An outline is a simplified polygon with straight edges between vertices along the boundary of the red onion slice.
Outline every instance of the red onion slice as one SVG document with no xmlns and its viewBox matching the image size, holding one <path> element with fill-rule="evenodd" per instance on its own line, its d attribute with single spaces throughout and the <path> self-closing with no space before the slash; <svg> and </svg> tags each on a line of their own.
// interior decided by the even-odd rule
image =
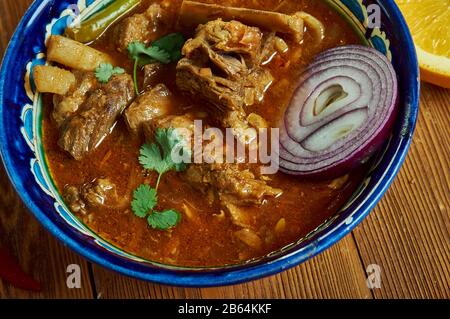
<svg viewBox="0 0 450 319">
<path fill-rule="evenodd" d="M 328 177 L 343 174 L 349 169 L 368 158 L 388 136 L 395 118 L 397 97 L 397 78 L 392 65 L 386 57 L 373 48 L 352 45 L 331 49 L 319 55 L 300 77 L 298 86 L 287 109 L 281 126 L 280 167 L 286 173 L 298 175 L 317 175 Z"/>
</svg>

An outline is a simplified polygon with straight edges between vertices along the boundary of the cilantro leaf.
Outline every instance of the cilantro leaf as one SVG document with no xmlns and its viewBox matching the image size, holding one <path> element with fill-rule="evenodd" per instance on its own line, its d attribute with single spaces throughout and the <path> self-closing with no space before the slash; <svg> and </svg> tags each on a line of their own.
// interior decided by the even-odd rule
<svg viewBox="0 0 450 319">
<path fill-rule="evenodd" d="M 153 210 L 157 203 L 157 192 L 162 175 L 167 172 L 172 170 L 181 171 L 186 169 L 186 163 L 175 163 L 172 156 L 172 152 L 191 152 L 186 148 L 182 138 L 174 128 L 160 129 L 155 132 L 155 143 L 150 144 L 146 143 L 141 147 L 140 152 L 139 161 L 145 169 L 155 171 L 159 174 L 155 189 L 147 185 L 141 185 L 134 193 L 134 198 L 132 204 L 132 209 L 137 216 L 143 218 L 147 217 L 148 224 L 154 229 L 163 230 L 167 230 L 177 225 L 181 219 L 181 214 L 175 210 L 171 209 L 162 212 L 158 212 Z"/>
<path fill-rule="evenodd" d="M 141 42 L 133 42 L 129 44 L 128 49 L 131 58 L 136 61 L 137 60 L 140 66 L 146 65 L 151 63 L 160 62 L 166 64 L 171 63 L 171 57 L 169 53 L 155 46 L 145 47 L 145 44 Z"/>
<path fill-rule="evenodd" d="M 176 163 L 173 161 L 172 154 L 173 150 L 180 150 L 182 147 L 182 152 L 188 151 L 183 148 L 182 141 L 181 137 L 177 134 L 176 130 L 172 128 L 166 129 L 159 129 L 156 131 L 155 138 L 157 144 L 145 144 L 141 147 L 139 160 L 144 169 L 153 170 L 161 174 L 163 174 L 171 170 L 175 170 L 178 172 L 182 171 L 186 169 L 186 163 Z"/>
<path fill-rule="evenodd" d="M 165 129 L 159 129 L 156 131 L 155 138 L 161 147 L 165 156 L 167 157 L 167 161 L 170 161 L 170 170 L 176 170 L 178 173 L 186 169 L 186 164 L 182 162 L 183 163 L 176 163 L 173 161 L 172 154 L 177 153 L 181 155 L 180 153 L 187 152 L 191 152 L 185 146 L 183 142 L 183 138 L 178 134 L 176 129 L 172 128 Z"/>
<path fill-rule="evenodd" d="M 159 174 L 163 174 L 170 170 L 170 163 L 167 163 L 163 157 L 160 149 L 157 144 L 146 144 L 141 147 L 139 161 L 144 168 L 150 170 L 158 172 Z"/>
<path fill-rule="evenodd" d="M 174 227 L 175 226 L 180 222 L 182 217 L 180 213 L 174 210 L 166 210 L 162 212 L 154 212 L 148 216 L 147 221 L 150 226 L 154 229 L 163 230 L 167 230 Z"/>
<path fill-rule="evenodd" d="M 143 184 L 138 187 L 134 192 L 133 202 L 131 203 L 132 209 L 136 216 L 141 218 L 145 218 L 157 204 L 157 194 L 156 190 L 147 185 Z"/>
<path fill-rule="evenodd" d="M 176 62 L 182 58 L 181 50 L 185 42 L 184 36 L 180 33 L 173 33 L 161 38 L 148 47 L 143 43 L 138 41 L 130 43 L 127 48 L 130 56 L 134 61 L 134 69 L 133 74 L 135 91 L 136 95 L 139 95 L 139 90 L 137 80 L 137 66 L 144 66 L 149 64 L 158 62 L 168 64 L 172 62 Z"/>
<path fill-rule="evenodd" d="M 125 70 L 119 67 L 113 67 L 111 64 L 107 63 L 101 63 L 96 69 L 95 74 L 100 83 L 107 83 L 113 75 L 118 74 L 122 74 L 126 71 Z"/>
<path fill-rule="evenodd" d="M 182 54 L 181 51 L 186 41 L 184 37 L 181 33 L 172 33 L 161 38 L 153 43 L 153 46 L 157 47 L 169 53 L 171 57 L 172 62 L 176 62 L 182 58 Z"/>
</svg>

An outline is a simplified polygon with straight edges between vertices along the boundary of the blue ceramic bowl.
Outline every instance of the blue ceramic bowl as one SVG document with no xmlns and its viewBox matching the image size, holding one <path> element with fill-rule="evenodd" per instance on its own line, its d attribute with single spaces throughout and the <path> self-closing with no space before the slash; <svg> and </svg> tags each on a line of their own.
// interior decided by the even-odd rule
<svg viewBox="0 0 450 319">
<path fill-rule="evenodd" d="M 49 35 L 62 33 L 73 13 L 80 11 L 83 20 L 100 9 L 112 0 L 36 0 L 25 14 L 14 35 L 4 58 L 0 75 L 0 148 L 3 161 L 12 183 L 25 204 L 38 220 L 56 237 L 72 249 L 93 262 L 132 277 L 164 284 L 201 287 L 234 284 L 259 278 L 277 273 L 297 265 L 325 250 L 345 236 L 365 218 L 387 190 L 403 163 L 411 141 L 418 113 L 418 96 L 419 92 L 418 65 L 412 40 L 402 15 L 393 0 L 327 0 L 353 24 L 366 42 L 391 58 L 399 77 L 401 113 L 390 140 L 374 161 L 374 165 L 352 199 L 336 215 L 306 237 L 266 257 L 241 265 L 204 269 L 181 268 L 159 264 L 139 258 L 119 249 L 99 237 L 70 213 L 57 191 L 49 173 L 41 142 L 41 113 L 42 105 L 40 95 L 35 91 L 30 72 L 34 65 L 45 63 L 45 40 Z M 382 21 L 381 28 L 368 28 L 367 10 L 377 3 L 381 9 Z"/>
</svg>

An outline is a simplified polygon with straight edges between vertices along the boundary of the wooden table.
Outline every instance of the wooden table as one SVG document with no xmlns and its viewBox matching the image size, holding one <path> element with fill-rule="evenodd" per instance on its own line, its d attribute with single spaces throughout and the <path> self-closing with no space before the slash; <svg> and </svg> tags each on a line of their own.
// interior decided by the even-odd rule
<svg viewBox="0 0 450 319">
<path fill-rule="evenodd" d="M 49 234 L 28 212 L 12 188 L 2 166 L 0 170 L 0 242 L 8 246 L 24 268 L 44 284 L 44 291 L 37 294 L 14 289 L 0 281 L 0 297 L 5 298 L 450 298 L 450 260 L 449 237 L 450 221 L 449 217 L 450 201 L 450 91 L 423 83 L 421 101 L 421 113 L 413 144 L 405 164 L 390 190 L 369 217 L 349 235 L 337 244 L 317 257 L 291 270 L 269 278 L 237 286 L 207 289 L 182 289 L 146 283 L 125 277 L 88 262 L 65 247 Z M 1 57 L 16 26 L 31 0 L 2 0 L 0 6 L 0 55 Z M 68 289 L 66 283 L 66 267 L 71 264 L 80 264 L 82 272 L 82 287 L 78 289 Z M 367 267 L 374 263 L 381 267 L 381 288 L 370 290 L 366 283 Z"/>
</svg>

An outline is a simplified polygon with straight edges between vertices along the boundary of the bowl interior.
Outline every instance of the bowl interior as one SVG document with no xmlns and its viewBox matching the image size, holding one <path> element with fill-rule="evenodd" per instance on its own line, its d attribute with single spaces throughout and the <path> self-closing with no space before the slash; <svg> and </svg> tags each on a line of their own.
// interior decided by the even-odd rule
<svg viewBox="0 0 450 319">
<path fill-rule="evenodd" d="M 374 158 L 372 167 L 351 200 L 332 218 L 304 238 L 267 256 L 244 264 L 213 268 L 186 268 L 164 265 L 143 259 L 128 253 L 101 238 L 69 211 L 54 183 L 49 171 L 42 145 L 42 99 L 34 87 L 31 71 L 35 65 L 45 64 L 45 39 L 52 34 L 61 34 L 78 9 L 84 20 L 107 5 L 112 0 L 45 0 L 35 2 L 26 14 L 12 40 L 3 62 L 0 78 L 0 120 L 3 128 L 0 133 L 1 154 L 8 173 L 17 191 L 31 211 L 45 227 L 66 244 L 89 259 L 117 271 L 146 280 L 188 286 L 207 286 L 236 283 L 275 273 L 304 261 L 330 246 L 349 232 L 367 215 L 384 193 L 400 168 L 410 143 L 417 116 L 418 82 L 418 67 L 410 35 L 398 10 L 392 1 L 325 0 L 345 17 L 351 23 L 367 44 L 374 47 L 391 59 L 398 74 L 401 96 L 401 113 L 390 140 Z M 370 5 L 378 5 L 382 17 L 380 27 L 371 27 L 368 23 Z"/>
</svg>

